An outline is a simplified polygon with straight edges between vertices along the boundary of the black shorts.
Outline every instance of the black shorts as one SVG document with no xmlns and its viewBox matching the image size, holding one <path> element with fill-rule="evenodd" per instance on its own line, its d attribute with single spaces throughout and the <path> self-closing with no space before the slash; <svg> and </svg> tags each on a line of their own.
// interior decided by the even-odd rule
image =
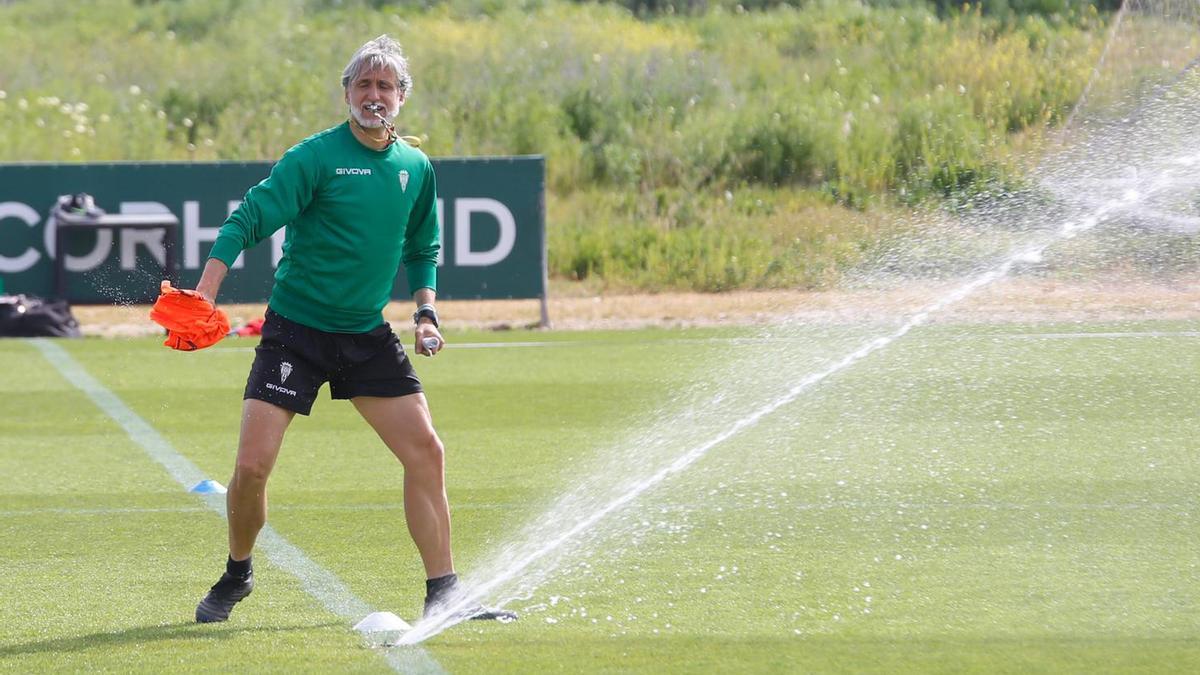
<svg viewBox="0 0 1200 675">
<path fill-rule="evenodd" d="M 332 399 L 348 399 L 358 396 L 396 397 L 421 392 L 422 388 L 402 345 L 386 322 L 366 333 L 351 334 L 326 332 L 296 323 L 268 309 L 262 329 L 262 335 L 245 389 L 244 398 L 261 400 L 307 416 L 322 385 L 328 380 Z"/>
</svg>

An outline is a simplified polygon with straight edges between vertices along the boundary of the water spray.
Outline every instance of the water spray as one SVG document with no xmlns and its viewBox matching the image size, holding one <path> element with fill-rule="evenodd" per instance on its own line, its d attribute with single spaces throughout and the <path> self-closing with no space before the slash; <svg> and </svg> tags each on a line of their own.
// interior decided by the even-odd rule
<svg viewBox="0 0 1200 675">
<path fill-rule="evenodd" d="M 415 645 L 464 620 L 468 609 L 477 604 L 492 591 L 515 578 L 532 565 L 671 476 L 687 469 L 714 448 L 756 424 L 829 377 L 855 364 L 875 352 L 885 348 L 928 320 L 932 316 L 965 299 L 981 289 L 1009 275 L 1018 264 L 1039 262 L 1048 248 L 1057 243 L 1093 229 L 1113 216 L 1136 208 L 1142 202 L 1160 192 L 1177 187 L 1176 172 L 1168 168 L 1159 175 L 1159 179 L 1139 188 L 1130 187 L 1081 218 L 1069 220 L 1036 241 L 1012 252 L 1003 261 L 915 312 L 890 334 L 869 340 L 850 353 L 820 371 L 807 375 L 783 394 L 738 420 L 714 437 L 692 448 L 652 475 L 636 482 L 621 494 L 567 530 L 543 543 L 530 553 L 518 559 L 503 572 L 489 580 L 478 584 L 441 610 L 423 620 L 399 640 L 400 645 Z M 1195 157 L 1174 163 L 1182 167 L 1190 166 Z"/>
<path fill-rule="evenodd" d="M 1092 120 L 1085 128 L 1094 134 L 1075 148 L 1082 155 L 1061 154 L 1058 164 L 1042 165 L 1039 198 L 1048 195 L 1070 215 L 1047 220 L 1043 210 L 1033 217 L 1049 226 L 1030 232 L 1024 242 L 1010 248 L 991 264 L 977 269 L 964 282 L 916 310 L 884 335 L 866 340 L 851 351 L 778 391 L 770 400 L 750 406 L 747 411 L 708 438 L 689 443 L 679 456 L 664 457 L 648 476 L 633 476 L 575 522 L 562 523 L 563 530 L 542 529 L 507 550 L 504 564 L 491 566 L 487 577 L 466 586 L 466 591 L 445 607 L 419 622 L 397 642 L 402 645 L 415 645 L 466 619 L 467 610 L 522 576 L 531 576 L 534 565 L 562 552 L 566 545 L 580 540 L 600 522 L 629 505 L 644 494 L 697 463 L 713 449 L 753 427 L 831 377 L 886 348 L 938 314 L 1027 265 L 1041 264 L 1048 249 L 1120 218 L 1155 216 L 1158 223 L 1187 229 L 1200 219 L 1194 215 L 1175 213 L 1178 194 L 1193 195 L 1200 181 L 1194 169 L 1200 161 L 1194 142 L 1195 115 L 1178 107 L 1182 101 L 1171 91 L 1160 90 L 1156 102 L 1166 106 L 1176 124 L 1153 118 L 1162 108 L 1140 108 L 1137 115 L 1115 120 Z M 1088 97 L 1070 114 L 1073 119 Z M 1162 214 L 1172 215 L 1172 219 L 1157 218 Z M 1074 169 L 1088 167 L 1082 174 Z"/>
</svg>

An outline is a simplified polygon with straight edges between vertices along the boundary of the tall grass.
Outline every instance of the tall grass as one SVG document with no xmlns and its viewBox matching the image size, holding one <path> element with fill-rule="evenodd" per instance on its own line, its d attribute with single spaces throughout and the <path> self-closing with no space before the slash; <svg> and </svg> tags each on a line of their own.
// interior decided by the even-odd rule
<svg viewBox="0 0 1200 675">
<path fill-rule="evenodd" d="M 708 11 L 641 19 L 620 6 L 556 1 L 430 3 L 430 7 L 330 0 L 63 1 L 6 3 L 0 14 L 0 160 L 267 159 L 344 116 L 338 79 L 350 52 L 368 38 L 387 31 L 403 43 L 415 70 L 415 91 L 401 118 L 405 132 L 423 136 L 430 155 L 541 153 L 547 156 L 552 270 L 568 279 L 599 275 L 612 283 L 647 288 L 692 287 L 705 289 L 830 284 L 885 221 L 878 212 L 1020 179 L 1010 162 L 1011 138 L 1035 138 L 1064 116 L 1078 96 L 1103 41 L 1103 18 L 1092 10 L 1000 20 L 970 8 L 942 12 L 921 3 L 880 6 L 832 1 L 746 12 L 716 2 Z"/>
<path fill-rule="evenodd" d="M 691 192 L 677 188 L 662 188 L 650 193 L 622 192 L 598 189 L 576 191 L 549 204 L 550 235 L 558 253 L 551 260 L 551 273 L 560 278 L 578 280 L 600 277 L 613 286 L 654 291 L 683 288 L 708 291 L 754 288 L 826 288 L 835 285 L 843 268 L 861 260 L 870 245 L 889 227 L 881 210 L 863 211 L 842 208 L 813 191 L 791 188 L 770 189 L 750 186 L 720 193 Z"/>
</svg>

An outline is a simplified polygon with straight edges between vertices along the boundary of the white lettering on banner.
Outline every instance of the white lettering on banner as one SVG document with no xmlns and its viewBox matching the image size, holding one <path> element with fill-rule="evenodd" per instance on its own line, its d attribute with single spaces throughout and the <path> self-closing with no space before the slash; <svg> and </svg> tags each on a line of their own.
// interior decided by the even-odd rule
<svg viewBox="0 0 1200 675">
<path fill-rule="evenodd" d="M 200 215 L 199 202 L 194 200 L 184 201 L 183 235 L 184 245 L 184 267 L 188 269 L 198 269 L 201 265 L 199 247 L 200 242 L 214 242 L 219 232 L 220 226 L 210 227 L 201 227 L 200 222 Z M 244 264 L 244 254 L 239 254 L 233 265 L 234 268 L 242 268 Z M 230 200 L 228 204 L 228 213 L 232 213 L 241 202 Z"/>
<path fill-rule="evenodd" d="M 10 218 L 15 218 L 22 221 L 31 228 L 36 226 L 40 221 L 40 216 L 34 209 L 22 203 L 16 202 L 2 202 L 0 206 L 0 222 Z M 40 258 L 40 253 L 33 248 L 29 248 L 16 257 L 8 257 L 0 254 L 0 272 L 7 273 L 18 273 L 29 269 L 35 265 Z"/>
<path fill-rule="evenodd" d="M 63 252 L 63 266 L 66 271 L 73 272 L 82 272 L 91 270 L 103 263 L 111 252 L 113 240 L 113 234 L 111 229 L 102 229 L 97 231 L 96 244 L 92 251 L 83 256 L 73 256 Z M 50 258 L 56 258 L 55 239 L 57 226 L 53 219 L 47 219 L 43 232 L 43 236 L 45 249 Z"/>
<path fill-rule="evenodd" d="M 436 264 L 440 267 L 445 264 L 445 246 L 444 242 L 445 234 L 444 200 L 438 197 L 436 204 L 438 223 L 444 226 L 438 227 L 439 241 L 439 246 Z"/>
<path fill-rule="evenodd" d="M 271 239 L 272 257 L 271 262 L 272 268 L 277 268 L 283 254 L 282 248 L 285 240 L 286 226 L 272 234 Z"/>
<path fill-rule="evenodd" d="M 227 217 L 235 212 L 242 202 L 242 200 L 229 200 L 227 203 L 227 210 L 226 217 Z M 244 251 L 242 251 L 235 260 L 233 267 L 236 268 L 240 268 L 244 267 Z M 215 228 L 218 233 L 221 225 L 219 225 Z M 222 221 L 223 226 L 224 221 Z"/>
<path fill-rule="evenodd" d="M 463 198 L 455 201 L 455 265 L 460 266 L 486 266 L 495 264 L 503 260 L 510 254 L 515 243 L 516 235 L 515 220 L 510 210 L 502 203 L 496 200 L 487 198 Z M 487 251 L 471 251 L 471 218 L 473 213 L 487 213 L 494 217 L 499 226 L 499 240 L 493 248 Z"/>
<path fill-rule="evenodd" d="M 120 268 L 126 270 L 133 270 L 137 267 L 136 246 L 140 244 L 145 246 L 160 266 L 166 267 L 165 232 L 161 229 L 153 230 L 121 230 L 120 235 Z M 171 212 L 166 206 L 158 202 L 137 202 L 120 202 L 120 214 L 129 215 L 170 214 Z"/>
<path fill-rule="evenodd" d="M 515 218 L 507 206 L 500 201 L 488 198 L 460 198 L 453 201 L 455 242 L 453 264 L 466 267 L 495 265 L 507 258 L 515 247 L 516 235 Z M 221 226 L 201 226 L 200 201 L 187 199 L 183 204 L 181 244 L 183 248 L 183 269 L 200 269 L 203 264 L 200 253 L 200 244 L 215 241 Z M 143 246 L 161 266 L 165 263 L 165 234 L 160 230 L 120 230 L 120 269 L 133 270 L 137 267 L 137 246 Z M 101 265 L 112 254 L 113 234 L 112 229 L 97 229 L 95 248 L 83 256 L 65 255 L 64 268 L 71 272 L 87 272 Z M 478 214 L 486 214 L 499 228 L 498 242 L 490 250 L 480 251 L 471 249 L 473 218 Z M 0 203 L 0 233 L 6 225 L 4 221 L 15 219 L 35 230 L 42 222 L 41 214 L 27 204 L 11 201 Z M 42 253 L 33 246 L 19 253 L 0 254 L 0 273 L 17 273 L 32 269 L 41 259 Z M 126 215 L 163 214 L 172 212 L 165 204 L 152 201 L 126 201 L 119 204 L 119 213 Z M 276 269 L 282 258 L 287 228 L 282 228 L 271 235 L 271 266 Z M 55 258 L 55 224 L 48 220 L 43 229 L 44 251 L 49 258 Z M 437 266 L 446 266 L 445 229 L 440 228 Z M 436 202 L 438 222 L 445 223 L 446 203 L 440 197 Z M 228 214 L 234 213 L 242 200 L 230 200 L 227 204 Z M 244 268 L 244 252 L 236 258 L 233 268 Z"/>
</svg>

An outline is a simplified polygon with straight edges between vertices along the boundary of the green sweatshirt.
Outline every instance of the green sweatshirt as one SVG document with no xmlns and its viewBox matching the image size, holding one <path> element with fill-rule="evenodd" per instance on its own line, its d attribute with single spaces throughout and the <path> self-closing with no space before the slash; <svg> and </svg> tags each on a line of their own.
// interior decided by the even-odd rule
<svg viewBox="0 0 1200 675">
<path fill-rule="evenodd" d="M 287 151 L 266 178 L 248 191 L 242 203 L 224 223 L 208 256 L 231 266 L 242 250 L 252 247 L 286 225 L 285 242 L 268 306 L 294 322 L 329 332 L 365 333 L 383 323 L 382 310 L 390 298 L 399 263 L 404 263 L 409 289 L 436 288 L 436 266 L 440 244 L 435 175 L 426 154 L 399 141 L 382 151 L 369 150 L 356 139 L 347 122 L 307 138 Z"/>
</svg>

